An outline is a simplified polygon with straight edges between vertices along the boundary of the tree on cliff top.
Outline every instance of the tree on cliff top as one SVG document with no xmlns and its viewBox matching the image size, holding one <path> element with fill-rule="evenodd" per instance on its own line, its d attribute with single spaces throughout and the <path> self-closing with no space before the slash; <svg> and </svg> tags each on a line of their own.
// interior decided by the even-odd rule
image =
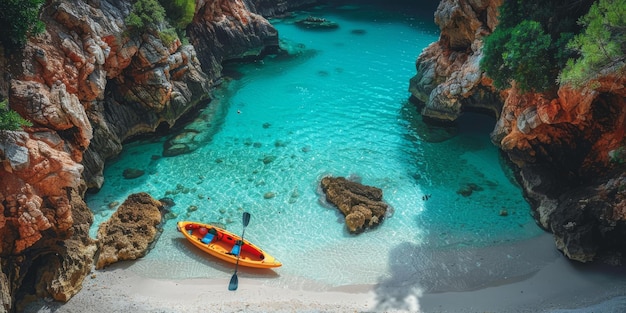
<svg viewBox="0 0 626 313">
<path fill-rule="evenodd" d="M 560 84 L 571 84 L 575 86 L 579 86 L 595 78 L 602 69 L 618 66 L 617 71 L 624 71 L 626 60 L 626 0 L 601 0 L 592 6 L 587 14 L 579 19 L 579 23 L 586 28 L 584 32 L 576 36 L 567 46 L 578 53 L 578 58 L 569 60 L 560 77 Z"/>
<path fill-rule="evenodd" d="M 125 20 L 128 26 L 135 28 L 137 30 L 142 31 L 149 29 L 157 30 L 160 23 L 164 22 L 165 16 L 165 11 L 164 9 L 157 0 L 137 0 L 133 5 L 130 13 Z"/>
<path fill-rule="evenodd" d="M 25 44 L 28 37 L 29 36 L 43 32 L 45 25 L 39 18 L 39 11 L 45 0 L 0 0 L 0 44 L 9 49 L 15 49 L 20 48 Z"/>
<path fill-rule="evenodd" d="M 580 32 L 580 25 L 576 24 L 576 20 L 583 14 L 587 12 L 593 1 L 589 0 L 572 1 L 566 0 L 506 0 L 500 8 L 499 23 L 491 35 L 485 38 L 484 47 L 484 53 L 479 66 L 494 82 L 494 86 L 499 89 L 509 88 L 513 80 L 522 91 L 545 91 L 556 87 L 556 80 L 567 59 L 572 57 L 571 50 L 567 49 L 567 43 L 576 33 Z"/>
</svg>

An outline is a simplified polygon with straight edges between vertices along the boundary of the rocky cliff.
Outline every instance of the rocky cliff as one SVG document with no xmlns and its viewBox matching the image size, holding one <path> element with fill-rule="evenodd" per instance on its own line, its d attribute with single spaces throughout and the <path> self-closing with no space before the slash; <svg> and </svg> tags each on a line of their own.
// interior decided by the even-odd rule
<svg viewBox="0 0 626 313">
<path fill-rule="evenodd" d="M 82 282 L 91 269 L 97 244 L 88 236 L 93 217 L 82 198 L 88 188 L 99 188 L 103 182 L 104 162 L 120 153 L 123 142 L 138 135 L 172 127 L 181 117 L 209 103 L 211 89 L 221 81 L 221 62 L 257 54 L 277 45 L 277 32 L 261 14 L 281 14 L 294 7 L 315 2 L 310 0 L 277 1 L 251 0 L 201 0 L 197 2 L 196 13 L 187 30 L 190 44 L 183 44 L 180 39 L 166 40 L 156 31 L 131 31 L 125 22 L 134 1 L 126 0 L 49 0 L 41 10 L 41 18 L 46 24 L 45 32 L 30 39 L 21 52 L 0 56 L 0 68 L 4 76 L 0 83 L 0 94 L 9 99 L 11 107 L 32 122 L 33 126 L 18 132 L 0 132 L 0 224 L 0 291 L 0 312 L 16 310 L 15 303 L 34 295 L 66 301 L 80 290 Z M 164 21 L 157 25 L 158 30 L 166 30 L 170 26 Z"/>
<path fill-rule="evenodd" d="M 562 85 L 556 94 L 520 93 L 515 87 L 499 92 L 493 88 L 490 80 L 480 70 L 478 65 L 482 55 L 483 38 L 497 27 L 497 9 L 503 0 L 442 0 L 435 14 L 435 20 L 441 30 L 440 39 L 422 52 L 416 63 L 417 75 L 411 79 L 410 88 L 413 98 L 422 108 L 424 118 L 442 121 L 454 121 L 464 112 L 473 110 L 488 113 L 498 118 L 491 140 L 506 153 L 517 168 L 525 195 L 532 207 L 532 213 L 540 226 L 554 234 L 556 245 L 568 258 L 583 262 L 599 259 L 613 263 L 623 263 L 626 244 L 622 239 L 626 233 L 626 179 L 624 161 L 624 132 L 626 113 L 626 77 L 608 68 L 597 81 L 577 89 Z"/>
</svg>

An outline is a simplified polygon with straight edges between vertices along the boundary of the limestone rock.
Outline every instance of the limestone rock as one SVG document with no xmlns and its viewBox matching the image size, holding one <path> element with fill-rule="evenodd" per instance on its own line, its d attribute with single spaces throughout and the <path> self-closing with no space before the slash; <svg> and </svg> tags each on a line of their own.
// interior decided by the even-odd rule
<svg viewBox="0 0 626 313">
<path fill-rule="evenodd" d="M 9 281 L 3 269 L 0 273 L 0 312 L 3 313 L 10 312 L 12 302 L 10 296 Z M 1 258 L 0 259 L 1 268 L 4 269 L 5 260 Z"/>
<path fill-rule="evenodd" d="M 208 99 L 211 85 L 207 76 L 202 70 L 194 48 L 189 45 L 182 45 L 179 39 L 166 43 L 154 32 L 137 33 L 128 32 L 124 21 L 133 2 L 108 0 L 96 1 L 64 0 L 42 9 L 41 19 L 46 23 L 46 33 L 32 38 L 23 50 L 21 72 L 15 72 L 10 82 L 11 97 L 10 102 L 17 111 L 40 127 L 44 127 L 58 132 L 75 160 L 82 161 L 85 168 L 83 175 L 88 188 L 100 188 L 103 182 L 102 175 L 105 161 L 121 152 L 121 142 L 133 136 L 153 132 L 161 125 L 173 126 L 180 117 Z M 0 90 L 1 94 L 8 94 L 7 90 Z M 7 71 L 14 68 L 7 66 Z"/>
<path fill-rule="evenodd" d="M 0 168 L 0 188 L 4 202 L 4 213 L 0 223 L 0 232 L 8 226 L 16 230 L 14 241 L 2 241 L 0 248 L 0 253 L 20 253 L 37 243 L 42 237 L 42 232 L 51 229 L 57 234 L 68 231 L 72 225 L 73 221 L 70 202 L 68 196 L 68 190 L 76 190 L 79 186 L 79 178 L 83 167 L 72 159 L 61 144 L 61 140 L 54 132 L 42 131 L 33 133 L 17 132 L 5 132 L 4 139 L 0 143 L 0 158 L 10 158 L 11 161 L 3 162 L 4 166 Z M 44 203 L 43 196 L 49 200 Z"/>
<path fill-rule="evenodd" d="M 222 63 L 227 60 L 251 60 L 261 58 L 266 51 L 276 50 L 278 46 L 278 35 L 276 29 L 262 16 L 249 9 L 262 8 L 246 1 L 213 0 L 215 1 L 200 1 L 197 6 L 197 13 L 201 17 L 196 19 L 188 26 L 188 33 L 197 53 L 192 56 L 198 60 L 202 70 L 211 79 L 209 83 L 215 85 L 221 83 Z M 163 156 L 174 156 L 189 153 L 211 141 L 214 133 L 219 129 L 220 125 L 208 122 L 217 114 L 224 114 L 224 105 L 217 96 L 208 107 L 203 109 L 199 116 L 189 123 L 176 135 L 171 137 L 164 145 Z M 264 8 L 288 5 L 283 1 Z M 172 99 L 176 99 L 177 93 L 172 91 Z"/>
<path fill-rule="evenodd" d="M 66 302 L 82 289 L 82 283 L 84 279 L 91 271 L 96 251 L 96 242 L 89 237 L 89 230 L 93 220 L 93 215 L 79 194 L 75 190 L 70 192 L 70 200 L 66 203 L 72 209 L 73 224 L 71 230 L 65 234 L 70 237 L 63 241 L 63 246 L 55 245 L 55 238 L 45 238 L 47 243 L 40 245 L 45 249 L 37 248 L 32 252 L 40 253 L 29 258 L 41 259 L 44 266 L 32 269 L 33 271 L 40 270 L 41 274 L 36 285 L 37 296 L 50 297 L 58 301 Z"/>
<path fill-rule="evenodd" d="M 344 214 L 348 230 L 352 233 L 356 233 L 361 232 L 368 228 L 376 226 L 383 220 L 387 212 L 388 205 L 382 201 L 383 195 L 381 189 L 375 187 L 363 185 L 359 183 L 351 181 L 343 177 L 324 177 L 321 181 L 321 186 L 326 196 L 327 201 L 333 204 Z"/>
<path fill-rule="evenodd" d="M 25 300 L 33 298 L 25 296 L 49 297 L 59 301 L 67 301 L 81 289 L 83 280 L 91 270 L 96 247 L 95 243 L 89 236 L 89 229 L 93 220 L 93 216 L 81 197 L 75 189 L 68 189 L 66 194 L 56 197 L 50 201 L 54 207 L 63 207 L 71 212 L 64 211 L 65 216 L 71 217 L 71 225 L 64 223 L 56 224 L 55 216 L 46 202 L 39 203 L 41 198 L 34 194 L 35 190 L 32 187 L 17 196 L 20 201 L 15 201 L 10 194 L 7 200 L 0 196 L 0 200 L 6 201 L 8 212 L 12 213 L 5 218 L 3 227 L 0 228 L 3 249 L 0 254 L 0 260 L 3 270 L 7 268 L 13 268 L 14 273 L 20 273 L 16 280 L 11 280 L 6 293 L 2 291 L 3 297 L 8 297 L 10 301 L 1 303 L 4 307 L 19 308 L 20 303 L 14 303 L 18 289 Z M 32 278 L 27 286 L 22 286 L 23 278 L 28 276 Z M 28 237 L 23 237 L 23 228 L 33 234 Z M 24 203 L 17 211 L 14 207 L 15 203 Z M 22 211 L 22 215 L 17 219 L 13 213 Z M 10 253 L 12 245 L 14 250 L 23 249 L 18 253 Z M 19 229 L 19 233 L 12 233 L 11 229 Z M 24 217 L 27 213 L 29 218 Z M 59 245 L 60 240 L 63 244 Z"/>
<path fill-rule="evenodd" d="M 9 55 L 0 53 L 0 95 L 8 98 L 12 108 L 35 125 L 18 132 L 3 131 L 0 145 L 0 213 L 0 257 L 3 271 L 10 267 L 16 270 L 0 275 L 1 309 L 13 311 L 16 292 L 33 291 L 37 297 L 48 297 L 65 302 L 80 289 L 84 278 L 91 269 L 96 245 L 88 236 L 93 217 L 82 198 L 87 188 L 98 189 L 104 183 L 103 172 L 105 161 L 120 154 L 123 142 L 131 137 L 171 127 L 185 114 L 207 104 L 210 90 L 222 80 L 219 70 L 204 71 L 201 66 L 215 70 L 224 59 L 240 58 L 278 44 L 276 30 L 256 11 L 271 14 L 281 14 L 294 6 L 315 2 L 311 0 L 276 1 L 260 0 L 227 1 L 223 0 L 198 0 L 199 14 L 193 19 L 199 28 L 212 25 L 194 45 L 217 54 L 203 56 L 203 65 L 193 45 L 184 45 L 178 40 L 166 43 L 152 33 L 136 34 L 128 31 L 125 20 L 134 1 L 106 0 L 61 0 L 42 7 L 39 17 L 46 25 L 43 34 L 31 36 L 22 50 Z M 40 283 L 35 286 L 22 286 L 33 278 Z M 158 25 L 163 29 L 170 26 Z"/>
<path fill-rule="evenodd" d="M 159 228 L 162 221 L 162 217 L 160 209 L 163 205 L 146 193 L 131 194 L 111 217 L 111 218 L 99 227 L 97 237 L 98 241 L 99 251 L 96 263 L 96 269 L 100 269 L 119 261 L 128 260 L 133 260 L 145 256 L 152 242 L 157 239 L 160 232 Z"/>
<path fill-rule="evenodd" d="M 532 209 L 532 214 L 539 225 L 554 234 L 559 249 L 569 258 L 584 262 L 599 259 L 613 259 L 612 263 L 623 262 L 626 248 L 617 238 L 623 238 L 626 226 L 621 218 L 623 209 L 619 187 L 614 186 L 615 182 L 623 182 L 621 176 L 626 170 L 626 165 L 615 151 L 624 150 L 626 110 L 626 78 L 620 74 L 625 64 L 619 62 L 603 70 L 595 81 L 576 89 L 569 86 L 560 86 L 557 93 L 522 93 L 514 87 L 496 93 L 489 78 L 482 75 L 478 67 L 482 54 L 482 39 L 495 28 L 497 23 L 497 10 L 502 0 L 483 0 L 467 1 L 445 0 L 440 3 L 434 18 L 441 30 L 440 40 L 426 48 L 417 59 L 417 75 L 411 79 L 409 88 L 413 99 L 421 103 L 423 116 L 440 121 L 455 121 L 463 111 L 477 110 L 492 112 L 498 119 L 490 139 L 503 150 L 519 171 L 519 178 Z"/>
<path fill-rule="evenodd" d="M 221 63 L 225 60 L 254 58 L 259 56 L 267 48 L 278 48 L 278 34 L 275 28 L 262 16 L 248 9 L 248 7 L 256 7 L 244 1 L 214 0 L 201 2 L 197 6 L 197 17 L 192 24 L 188 26 L 188 33 L 198 54 L 203 69 L 210 77 L 218 78 L 222 69 Z"/>
<path fill-rule="evenodd" d="M 490 84 L 489 80 L 485 78 L 479 68 L 479 63 L 482 56 L 482 38 L 489 34 L 494 28 L 497 21 L 498 8 L 503 0 L 483 0 L 467 1 L 445 0 L 440 2 L 435 15 L 435 21 L 439 26 L 441 30 L 440 40 L 428 46 L 420 55 L 416 63 L 417 73 L 410 81 L 409 89 L 413 99 L 417 100 L 422 107 L 422 114 L 432 119 L 443 121 L 454 121 L 459 117 L 463 110 L 477 110 L 490 112 L 495 116 L 499 116 L 500 112 L 501 100 Z"/>
</svg>

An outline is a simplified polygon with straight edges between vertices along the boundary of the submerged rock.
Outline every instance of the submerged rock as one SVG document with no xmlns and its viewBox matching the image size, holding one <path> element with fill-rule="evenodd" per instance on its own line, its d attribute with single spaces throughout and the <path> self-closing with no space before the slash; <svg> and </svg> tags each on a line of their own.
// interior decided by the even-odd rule
<svg viewBox="0 0 626 313">
<path fill-rule="evenodd" d="M 323 30 L 330 30 L 339 28 L 339 24 L 335 22 L 330 21 L 320 17 L 309 16 L 305 18 L 297 21 L 294 24 L 302 28 L 308 29 Z"/>
<path fill-rule="evenodd" d="M 146 172 L 140 169 L 130 168 L 128 168 L 123 171 L 123 177 L 126 179 L 134 179 L 143 176 L 145 173 Z"/>
<path fill-rule="evenodd" d="M 474 191 L 480 191 L 484 190 L 483 188 L 478 185 L 474 183 L 468 183 L 456 190 L 456 193 L 463 196 L 463 197 L 467 197 L 471 196 Z"/>
<path fill-rule="evenodd" d="M 336 206 L 345 216 L 346 225 L 351 233 L 358 233 L 375 226 L 382 222 L 387 212 L 388 205 L 382 201 L 383 194 L 381 189 L 351 181 L 343 177 L 324 177 L 321 181 L 321 186 L 326 196 L 327 201 Z"/>
</svg>

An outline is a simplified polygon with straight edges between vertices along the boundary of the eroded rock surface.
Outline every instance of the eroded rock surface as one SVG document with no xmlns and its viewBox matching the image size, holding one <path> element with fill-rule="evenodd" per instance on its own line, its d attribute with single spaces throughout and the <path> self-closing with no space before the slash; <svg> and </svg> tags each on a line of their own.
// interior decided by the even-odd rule
<svg viewBox="0 0 626 313">
<path fill-rule="evenodd" d="M 37 206 L 41 198 L 34 195 L 35 189 L 25 190 L 18 196 L 23 199 L 24 206 L 18 206 L 17 211 L 23 214 L 18 218 L 11 215 L 5 217 L 0 227 L 3 249 L 0 258 L 2 274 L 10 279 L 9 284 L 1 288 L 8 288 L 7 293 L 3 293 L 1 305 L 12 310 L 23 300 L 34 294 L 39 297 L 47 297 L 60 301 L 66 301 L 81 290 L 83 280 L 91 270 L 96 249 L 95 243 L 89 236 L 89 229 L 93 221 L 93 216 L 84 202 L 80 194 L 74 189 L 69 188 L 64 196 L 44 197 L 41 205 Z M 54 206 L 70 209 L 71 213 L 65 211 L 64 216 L 71 216 L 71 223 L 58 224 L 53 210 Z M 9 253 L 8 249 L 24 249 L 20 252 Z M 30 235 L 23 238 L 24 229 Z M 22 224 L 31 220 L 29 225 Z"/>
<path fill-rule="evenodd" d="M 488 111 L 495 116 L 499 116 L 502 101 L 491 85 L 491 81 L 480 71 L 479 64 L 482 54 L 483 43 L 482 39 L 493 31 L 497 24 L 498 7 L 502 4 L 502 0 L 475 0 L 471 1 L 449 0 L 442 0 L 435 13 L 435 21 L 441 30 L 440 40 L 429 45 L 420 55 L 416 63 L 417 74 L 410 81 L 409 90 L 413 98 L 420 102 L 423 115 L 429 118 L 442 121 L 455 121 L 464 110 Z"/>
<path fill-rule="evenodd" d="M 324 177 L 321 181 L 321 186 L 326 196 L 327 201 L 335 205 L 345 216 L 346 226 L 351 233 L 357 233 L 376 226 L 382 222 L 387 212 L 388 205 L 383 200 L 383 193 L 381 189 L 351 181 L 343 177 Z"/>
<path fill-rule="evenodd" d="M 617 64 L 601 73 L 597 80 L 577 89 L 562 85 L 556 94 L 530 93 L 521 94 L 515 87 L 497 93 L 489 80 L 478 67 L 482 54 L 482 40 L 497 27 L 497 9 L 502 0 L 442 0 L 435 14 L 435 20 L 441 30 L 440 40 L 423 51 L 416 63 L 417 75 L 411 79 L 410 88 L 413 97 L 423 106 L 422 113 L 426 118 L 443 121 L 455 121 L 464 111 L 475 110 L 490 112 L 498 121 L 491 135 L 492 141 L 506 153 L 518 169 L 525 196 L 531 204 L 533 215 L 540 226 L 554 234 L 556 245 L 568 258 L 583 262 L 602 259 L 615 264 L 624 262 L 626 246 L 621 239 L 626 231 L 626 224 L 623 217 L 625 184 L 623 174 L 626 170 L 624 159 L 624 139 L 626 115 L 626 78 L 615 71 L 624 65 Z"/>
<path fill-rule="evenodd" d="M 281 1 L 249 0 L 198 0 L 198 12 L 193 21 L 193 25 L 212 26 L 201 38 L 192 36 L 192 45 L 184 45 L 180 40 L 164 41 L 157 31 L 137 32 L 128 28 L 125 22 L 134 1 L 118 0 L 52 0 L 43 5 L 40 17 L 46 26 L 44 33 L 30 38 L 23 50 L 11 55 L 0 55 L 0 95 L 9 98 L 10 107 L 35 124 L 21 132 L 1 132 L 0 143 L 0 242 L 1 276 L 9 279 L 7 297 L 0 297 L 0 307 L 14 309 L 14 301 L 32 295 L 32 281 L 42 281 L 36 288 L 36 295 L 66 301 L 81 288 L 82 281 L 92 267 L 96 244 L 88 237 L 93 215 L 82 199 L 87 189 L 98 189 L 104 183 L 103 172 L 105 161 L 118 155 L 124 141 L 140 135 L 171 127 L 183 116 L 209 103 L 209 92 L 221 79 L 221 60 L 243 57 L 277 43 L 276 32 L 266 20 L 256 12 L 282 13 L 294 6 L 315 2 L 308 0 Z M 170 26 L 164 23 L 156 26 L 160 32 Z"/>
<path fill-rule="evenodd" d="M 10 311 L 11 307 L 11 299 L 10 295 L 11 295 L 9 287 L 9 281 L 7 277 L 3 271 L 0 271 L 0 312 L 5 313 Z M 0 260 L 0 264 L 4 264 L 4 262 L 1 257 Z"/>
<path fill-rule="evenodd" d="M 97 236 L 99 251 L 95 266 L 97 270 L 119 261 L 128 260 L 133 260 L 145 256 L 152 242 L 157 239 L 160 232 L 160 227 L 162 220 L 161 208 L 163 205 L 146 193 L 139 193 L 135 194 L 131 194 L 110 218 L 104 223 L 100 225 Z"/>
<path fill-rule="evenodd" d="M 0 254 L 19 254 L 36 243 L 43 237 L 42 232 L 50 230 L 58 235 L 66 234 L 74 224 L 69 190 L 77 190 L 80 186 L 79 178 L 83 167 L 65 151 L 61 138 L 54 132 L 44 129 L 38 132 L 33 129 L 31 133 L 23 132 L 6 132 L 1 135 L 0 146 L 0 156 L 3 165 L 0 169 L 0 207 L 3 212 L 0 218 L 0 232 L 3 238 L 11 238 L 15 240 L 1 240 L 0 245 Z"/>
</svg>

